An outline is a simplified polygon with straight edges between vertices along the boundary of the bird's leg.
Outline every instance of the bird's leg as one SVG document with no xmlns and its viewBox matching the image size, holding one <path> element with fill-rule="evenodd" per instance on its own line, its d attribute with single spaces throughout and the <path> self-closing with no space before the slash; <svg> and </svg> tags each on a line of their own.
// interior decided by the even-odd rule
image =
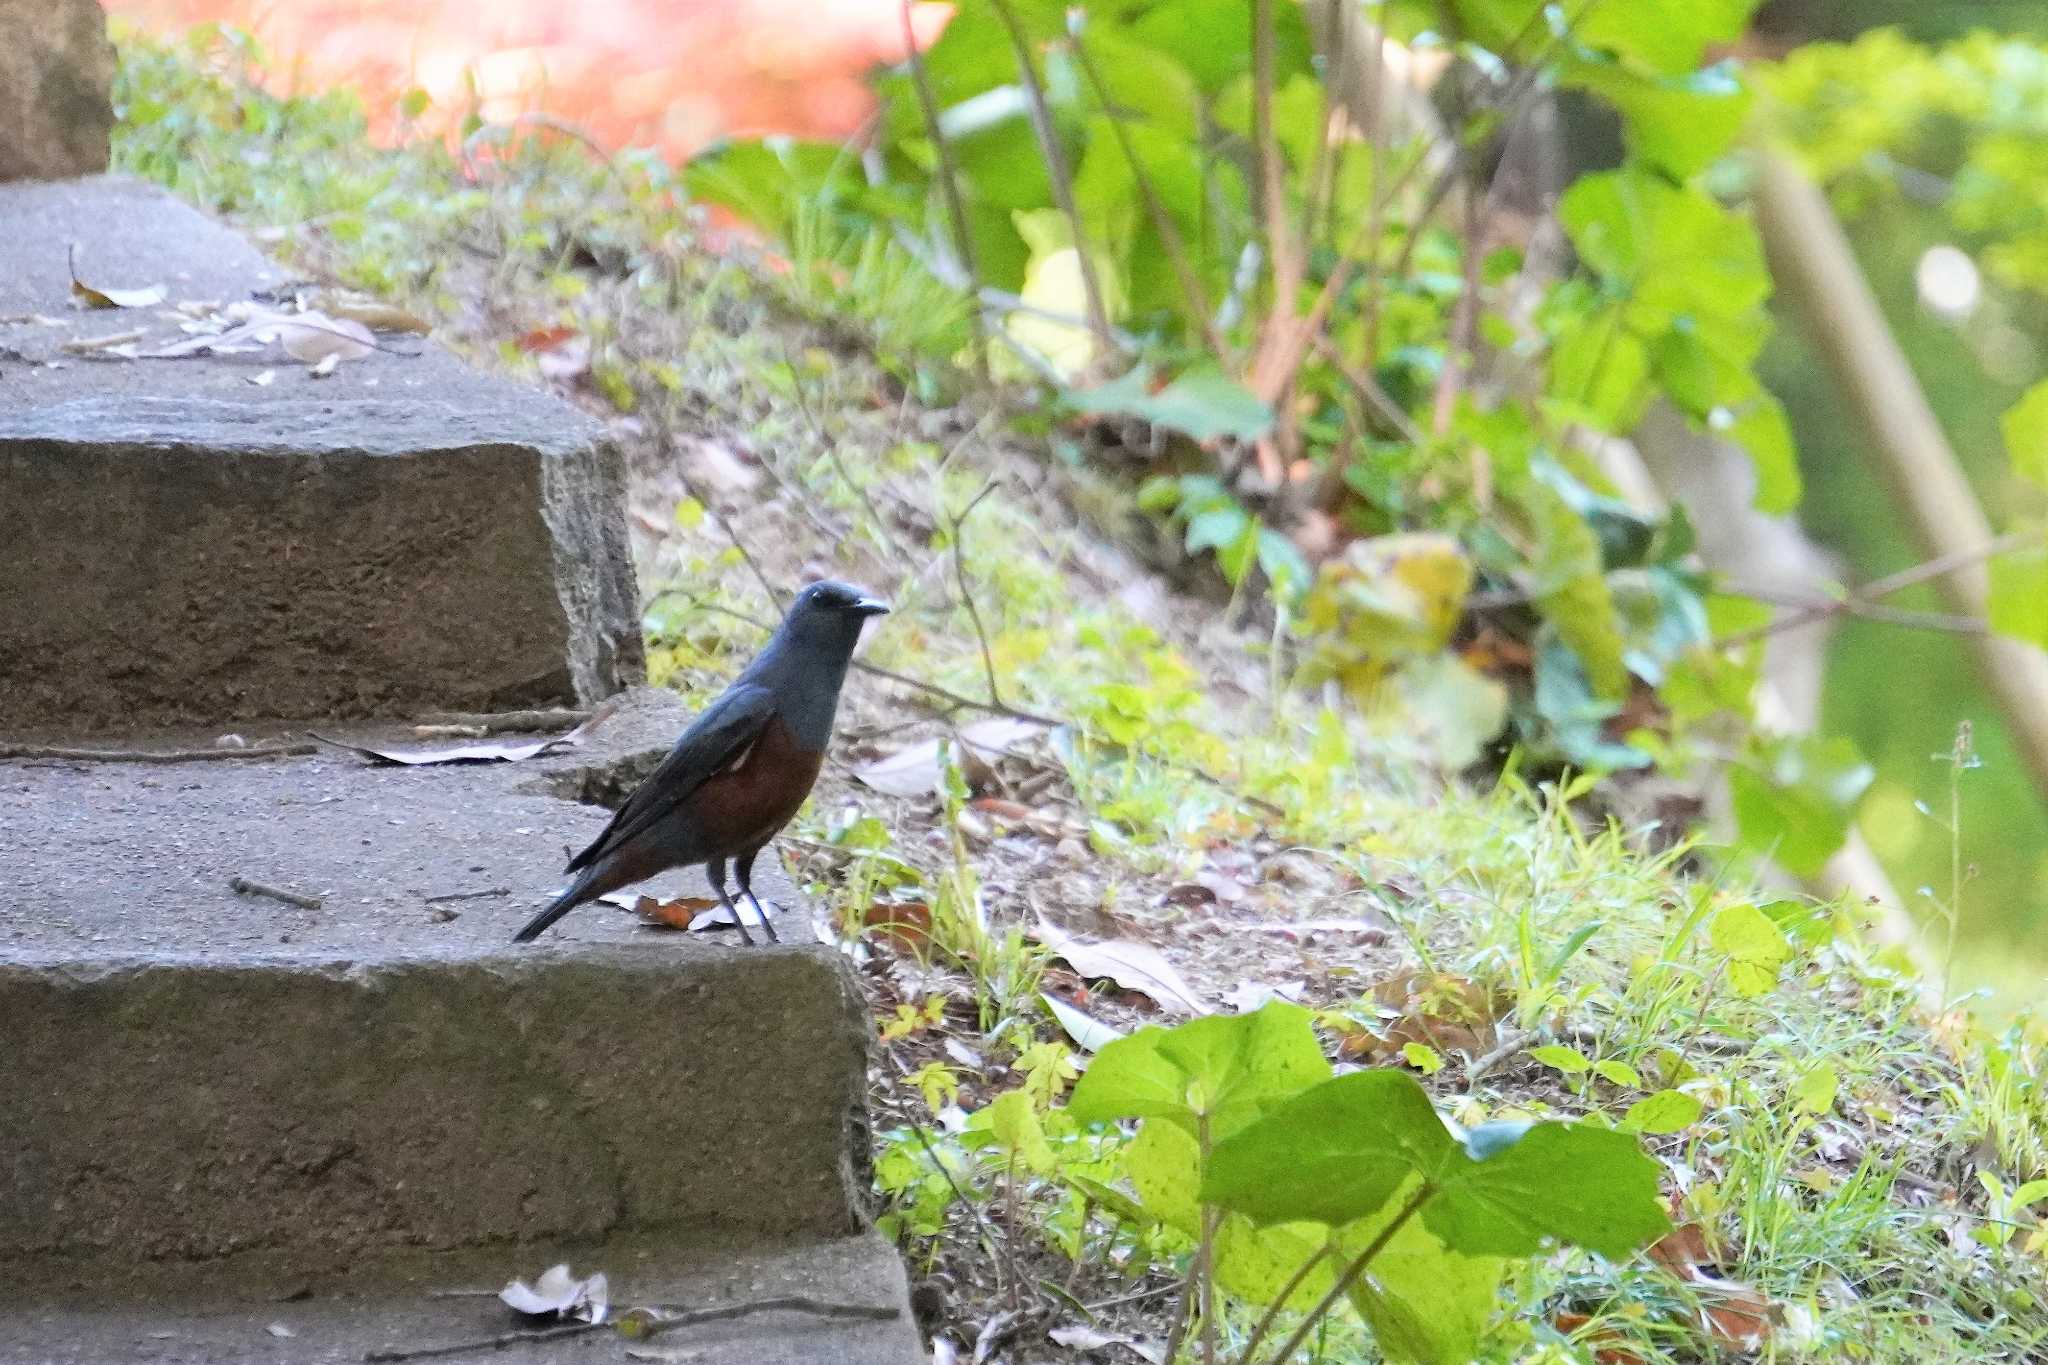
<svg viewBox="0 0 2048 1365">
<path fill-rule="evenodd" d="M 753 907 L 771 942 L 779 942 L 779 936 L 767 913 L 751 888 L 750 881 L 752 867 L 759 850 L 755 849 L 738 858 L 735 864 L 735 876 L 742 895 Z"/>
<path fill-rule="evenodd" d="M 706 867 L 707 878 L 715 891 L 721 906 L 732 915 L 744 943 L 751 946 L 754 942 L 745 924 L 743 916 L 731 899 L 726 888 L 726 863 L 722 857 L 710 861 Z"/>
</svg>

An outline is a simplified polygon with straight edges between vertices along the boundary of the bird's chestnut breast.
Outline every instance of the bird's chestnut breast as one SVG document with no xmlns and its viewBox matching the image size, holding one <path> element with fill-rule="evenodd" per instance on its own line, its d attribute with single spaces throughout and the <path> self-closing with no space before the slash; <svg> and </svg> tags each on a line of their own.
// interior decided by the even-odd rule
<svg viewBox="0 0 2048 1365">
<path fill-rule="evenodd" d="M 732 763 L 704 783 L 689 801 L 701 829 L 716 846 L 744 851 L 764 845 L 795 815 L 810 791 L 822 767 L 823 751 L 805 751 L 779 715 L 770 718 L 753 744 Z"/>
</svg>

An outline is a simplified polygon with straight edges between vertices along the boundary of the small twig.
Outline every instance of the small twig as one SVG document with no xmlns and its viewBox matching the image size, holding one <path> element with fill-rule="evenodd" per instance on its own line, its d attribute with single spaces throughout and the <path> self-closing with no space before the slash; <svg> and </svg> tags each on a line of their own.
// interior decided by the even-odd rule
<svg viewBox="0 0 2048 1365">
<path fill-rule="evenodd" d="M 1253 1331 L 1238 1355 L 1239 1360 L 1251 1361 L 1297 1290 L 1313 1270 L 1332 1254 L 1326 1247 L 1319 1247 L 1300 1265 L 1273 1299 L 1255 1326 Z"/>
<path fill-rule="evenodd" d="M 973 699 L 916 678 L 856 658 L 851 665 L 861 671 L 907 686 L 946 703 L 955 708 L 965 708 L 1054 727 L 1066 725 L 1064 720 L 1002 704 Z"/>
<path fill-rule="evenodd" d="M 374 1365 L 381 1365 L 489 1350 L 501 1350 L 528 1343 L 541 1343 L 566 1339 L 605 1329 L 606 1323 L 574 1323 L 545 1329 L 507 1332 L 491 1337 L 410 1349 L 373 1350 L 365 1353 L 361 1359 Z"/>
<path fill-rule="evenodd" d="M 983 661 L 990 702 L 997 707 L 1003 706 L 998 686 L 990 641 L 968 581 L 964 555 L 964 527 L 966 520 L 987 495 L 997 487 L 998 480 L 992 476 L 958 514 L 951 518 L 951 546 L 957 586 L 974 628 Z"/>
<path fill-rule="evenodd" d="M 230 878 L 229 885 L 231 889 L 241 894 L 270 898 L 290 905 L 309 910 L 319 910 L 323 903 L 319 898 L 305 895 L 240 876 Z"/>
<path fill-rule="evenodd" d="M 779 612 L 784 609 L 773 585 L 751 553 L 732 520 L 725 514 L 715 511 L 696 486 L 690 474 L 678 462 L 675 468 L 685 490 L 696 503 L 705 508 L 725 531 L 729 540 L 760 586 L 768 603 Z"/>
<path fill-rule="evenodd" d="M 507 732 L 542 732 L 571 729 L 590 720 L 592 711 L 559 709 L 522 710 L 494 713 L 461 713 L 443 712 L 429 713 L 414 729 L 414 733 L 423 737 L 446 728 L 450 734 L 460 730 L 485 735 Z"/>
<path fill-rule="evenodd" d="M 424 903 L 431 904 L 477 899 L 505 897 L 511 894 L 511 889 L 507 887 L 495 887 L 481 890 L 444 893 L 423 898 Z"/>
<path fill-rule="evenodd" d="M 958 1182 L 920 1124 L 906 1116 L 906 1125 L 944 1179 L 962 1206 L 968 1209 L 979 1226 L 990 1250 L 999 1256 L 1002 1268 L 1011 1284 L 1020 1278 L 1012 1244 L 1000 1237 L 985 1209 L 970 1198 Z"/>
<path fill-rule="evenodd" d="M 1279 1365 L 1294 1358 L 1295 1353 L 1321 1320 L 1339 1300 L 1349 1293 L 1351 1286 L 1399 1231 L 1437 1191 L 1433 1185 L 1425 1181 L 1415 1193 L 1364 1249 L 1346 1265 L 1324 1297 L 1303 1318 L 1300 1324 L 1269 1361 L 1267 1365 Z M 1247 1357 L 1244 1365 L 1253 1365 Z"/>
<path fill-rule="evenodd" d="M 901 0 L 899 10 L 907 62 L 927 133 L 934 150 L 942 194 L 970 296 L 979 293 L 982 282 L 950 144 L 941 125 L 939 108 L 911 20 L 911 0 Z M 987 330 L 980 309 L 971 312 L 977 336 L 976 357 L 978 373 L 984 386 L 990 385 Z"/>
<path fill-rule="evenodd" d="M 1466 1069 L 1466 1079 L 1468 1084 L 1475 1082 L 1493 1068 L 1525 1048 L 1539 1036 L 1536 1032 L 1516 1029 L 1501 1035 L 1496 1047 L 1470 1061 Z"/>
<path fill-rule="evenodd" d="M 318 745 L 308 742 L 297 743 L 231 748 L 152 751 L 119 749 L 109 750 L 40 746 L 0 746 L 0 759 L 47 759 L 100 762 L 175 763 L 227 760 L 266 759 L 318 753 Z"/>
<path fill-rule="evenodd" d="M 797 407 L 841 480 L 862 506 L 887 548 L 900 560 L 909 558 L 909 553 L 897 539 L 865 488 L 852 477 L 837 448 L 811 407 L 804 386 L 801 368 L 785 348 L 785 356 L 789 364 L 792 391 Z"/>
<path fill-rule="evenodd" d="M 704 1323 L 734 1319 L 758 1313 L 773 1311 L 798 1312 L 820 1317 L 866 1321 L 889 1321 L 901 1316 L 897 1306 L 886 1306 L 830 1302 L 802 1296 L 784 1296 L 769 1299 L 739 1303 L 718 1308 L 686 1310 L 673 1316 L 639 1324 L 632 1336 L 637 1340 Z"/>
</svg>

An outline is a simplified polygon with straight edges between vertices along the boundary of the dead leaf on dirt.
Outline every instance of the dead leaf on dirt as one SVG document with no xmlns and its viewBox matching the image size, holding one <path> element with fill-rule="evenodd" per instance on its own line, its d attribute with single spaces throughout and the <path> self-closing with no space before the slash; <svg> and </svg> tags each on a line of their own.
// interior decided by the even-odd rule
<svg viewBox="0 0 2048 1365">
<path fill-rule="evenodd" d="M 932 915 L 929 906 L 921 902 L 876 902 L 870 906 L 863 917 L 864 928 L 873 931 L 874 935 L 900 951 L 920 953 L 928 949 L 931 941 Z"/>
<path fill-rule="evenodd" d="M 366 326 L 349 320 L 332 318 L 322 313 L 310 311 L 295 315 L 278 315 L 268 328 L 292 359 L 310 364 L 363 358 L 377 349 L 376 339 Z"/>
<path fill-rule="evenodd" d="M 1161 895 L 1161 904 L 1184 907 L 1210 906 L 1216 903 L 1216 894 L 1208 887 L 1198 882 L 1183 882 L 1170 887 Z"/>
<path fill-rule="evenodd" d="M 939 748 L 942 740 L 936 737 L 917 743 L 886 757 L 854 768 L 852 773 L 862 783 L 883 794 L 910 798 L 936 792 L 940 781 Z M 985 766 L 1012 748 L 1045 731 L 1045 726 L 1008 717 L 992 717 L 955 730 L 963 767 L 975 762 Z M 975 773 L 968 773 L 970 787 L 976 786 Z"/>
<path fill-rule="evenodd" d="M 1559 1310 L 1551 1320 L 1558 1331 L 1574 1337 L 1577 1342 L 1592 1348 L 1592 1358 L 1597 1365 L 1644 1365 L 1644 1357 L 1628 1346 L 1620 1333 L 1611 1327 L 1600 1326 L 1589 1332 L 1584 1330 L 1595 1322 L 1591 1315 Z"/>
<path fill-rule="evenodd" d="M 1305 982 L 1292 982 L 1276 985 L 1260 982 L 1242 981 L 1224 996 L 1224 1003 L 1237 1013 L 1251 1013 L 1272 1000 L 1279 999 L 1298 1004 L 1305 990 Z"/>
<path fill-rule="evenodd" d="M 580 335 L 576 328 L 564 326 L 529 329 L 516 340 L 515 345 L 519 350 L 530 353 L 555 349 Z"/>
<path fill-rule="evenodd" d="M 1126 1036 L 1123 1031 L 1095 1018 L 1076 1006 L 1050 993 L 1042 992 L 1040 997 L 1073 1042 L 1086 1053 L 1093 1053 Z"/>
<path fill-rule="evenodd" d="M 585 721 L 566 733 L 545 740 L 474 744 L 442 749 L 423 749 L 364 746 L 334 739 L 316 732 L 308 732 L 311 738 L 335 747 L 355 752 L 384 765 L 420 766 L 449 763 L 516 762 L 579 744 L 617 711 L 618 699 L 614 698 L 596 709 Z"/>
<path fill-rule="evenodd" d="M 1107 978 L 1123 988 L 1146 995 L 1170 1012 L 1199 1015 L 1211 1012 L 1211 1006 L 1190 986 L 1155 947 L 1130 940 L 1114 940 L 1093 944 L 1080 943 L 1055 925 L 1041 919 L 1032 934 L 1086 978 Z"/>
<path fill-rule="evenodd" d="M 1716 1261 L 1707 1242 L 1705 1231 L 1699 1224 L 1692 1222 L 1677 1222 L 1674 1208 L 1674 1229 L 1648 1247 L 1647 1256 L 1684 1280 L 1701 1278 L 1701 1267 L 1715 1265 Z"/>
<path fill-rule="evenodd" d="M 72 296 L 84 307 L 95 309 L 140 308 L 157 306 L 165 301 L 167 291 L 160 284 L 141 288 L 102 288 L 87 284 L 79 278 L 76 268 L 77 247 L 74 243 L 68 253 L 67 264 L 70 275 Z"/>
<path fill-rule="evenodd" d="M 1397 1057 L 1408 1044 L 1419 1043 L 1447 1056 L 1457 1051 L 1474 1058 L 1491 1050 L 1497 1042 L 1497 1021 L 1513 1004 L 1502 992 L 1488 990 L 1467 978 L 1415 968 L 1384 980 L 1373 988 L 1373 1000 L 1384 1018 L 1379 1034 L 1364 1031 L 1345 1037 L 1339 1051 L 1351 1061 Z"/>
<path fill-rule="evenodd" d="M 499 1291 L 499 1299 L 515 1311 L 527 1316 L 551 1316 L 566 1317 L 590 1323 L 602 1323 L 609 1309 L 608 1277 L 601 1271 L 583 1279 L 576 1278 L 567 1264 L 556 1264 L 538 1277 L 531 1287 L 516 1278 Z"/>
<path fill-rule="evenodd" d="M 1050 1329 L 1046 1335 L 1052 1343 L 1068 1350 L 1089 1351 L 1119 1347 L 1151 1365 L 1165 1365 L 1164 1344 L 1122 1333 L 1105 1332 L 1091 1326 L 1077 1324 Z"/>
<path fill-rule="evenodd" d="M 632 907 L 636 915 L 646 924 L 686 931 L 692 928 L 696 919 L 706 911 L 720 909 L 719 902 L 715 898 L 685 896 L 664 900 L 651 896 L 642 895 L 636 898 Z"/>
<path fill-rule="evenodd" d="M 1693 1280 L 1700 1296 L 1703 1324 L 1710 1338 L 1721 1347 L 1743 1352 L 1758 1352 L 1771 1337 L 1774 1321 L 1773 1302 L 1758 1289 L 1747 1284 L 1697 1275 Z"/>
</svg>

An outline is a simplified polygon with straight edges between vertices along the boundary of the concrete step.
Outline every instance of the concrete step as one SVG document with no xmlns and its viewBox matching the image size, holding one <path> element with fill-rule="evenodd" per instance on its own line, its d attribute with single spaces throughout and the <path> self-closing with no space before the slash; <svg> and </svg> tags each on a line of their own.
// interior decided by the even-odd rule
<svg viewBox="0 0 2048 1365">
<path fill-rule="evenodd" d="M 244 239 L 153 187 L 117 176 L 0 185 L 0 603 L 0 731 L 73 726 L 114 729 L 262 718 L 392 717 L 431 707 L 491 709 L 600 698 L 643 677 L 637 605 L 621 510 L 620 464 L 596 423 L 544 392 L 470 370 L 431 342 L 405 335 L 320 377 L 273 343 L 258 353 L 148 359 L 66 350 L 71 344 L 136 332 L 141 350 L 187 340 L 176 306 L 246 304 L 290 279 Z M 73 307 L 69 257 L 75 244 L 79 275 L 102 288 L 163 288 L 162 305 L 105 311 Z"/>
<path fill-rule="evenodd" d="M 167 764 L 27 759 L 0 762 L 0 825 L 12 850 L 0 913 L 0 1274 L 19 1285 L 60 1272 L 74 1285 L 128 1286 L 141 1269 L 265 1258 L 299 1274 L 329 1275 L 397 1253 L 637 1238 L 836 1238 L 858 1232 L 866 1193 L 865 1060 L 871 1027 L 842 956 L 817 941 L 795 891 L 764 859 L 756 889 L 780 906 L 781 946 L 742 947 L 734 935 L 651 930 L 607 904 L 581 908 L 535 945 L 513 948 L 508 939 L 560 883 L 565 847 L 581 847 L 608 816 L 572 794 L 618 794 L 654 765 L 691 713 L 673 694 L 638 689 L 575 750 L 518 763 L 393 769 L 338 750 L 285 759 Z M 313 910 L 231 891 L 238 875 L 319 899 Z M 704 895 L 696 874 L 674 873 L 655 889 Z M 430 905 L 426 897 L 500 888 L 510 894 Z M 507 1256 L 507 1279 L 535 1257 Z"/>
<path fill-rule="evenodd" d="M 613 1240 L 603 1245 L 557 1244 L 446 1255 L 395 1257 L 341 1281 L 315 1281 L 287 1273 L 262 1280 L 247 1266 L 202 1276 L 150 1274 L 118 1300 L 76 1293 L 22 1304 L 13 1288 L 0 1332 L 0 1365 L 358 1365 L 371 1355 L 471 1346 L 417 1357 L 446 1362 L 621 1362 L 630 1344 L 645 1359 L 687 1360 L 699 1365 L 908 1365 L 922 1356 L 900 1261 L 881 1237 L 869 1233 L 853 1237 L 731 1247 L 666 1239 Z M 546 1329 L 517 1318 L 492 1295 L 509 1278 L 531 1279 L 560 1260 L 580 1276 L 602 1269 L 610 1282 L 614 1312 L 636 1305 L 713 1309 L 789 1297 L 890 1311 L 894 1317 L 860 1321 L 778 1310 L 673 1330 L 638 1343 L 624 1343 L 612 1330 L 496 1345 L 506 1335 Z"/>
</svg>

